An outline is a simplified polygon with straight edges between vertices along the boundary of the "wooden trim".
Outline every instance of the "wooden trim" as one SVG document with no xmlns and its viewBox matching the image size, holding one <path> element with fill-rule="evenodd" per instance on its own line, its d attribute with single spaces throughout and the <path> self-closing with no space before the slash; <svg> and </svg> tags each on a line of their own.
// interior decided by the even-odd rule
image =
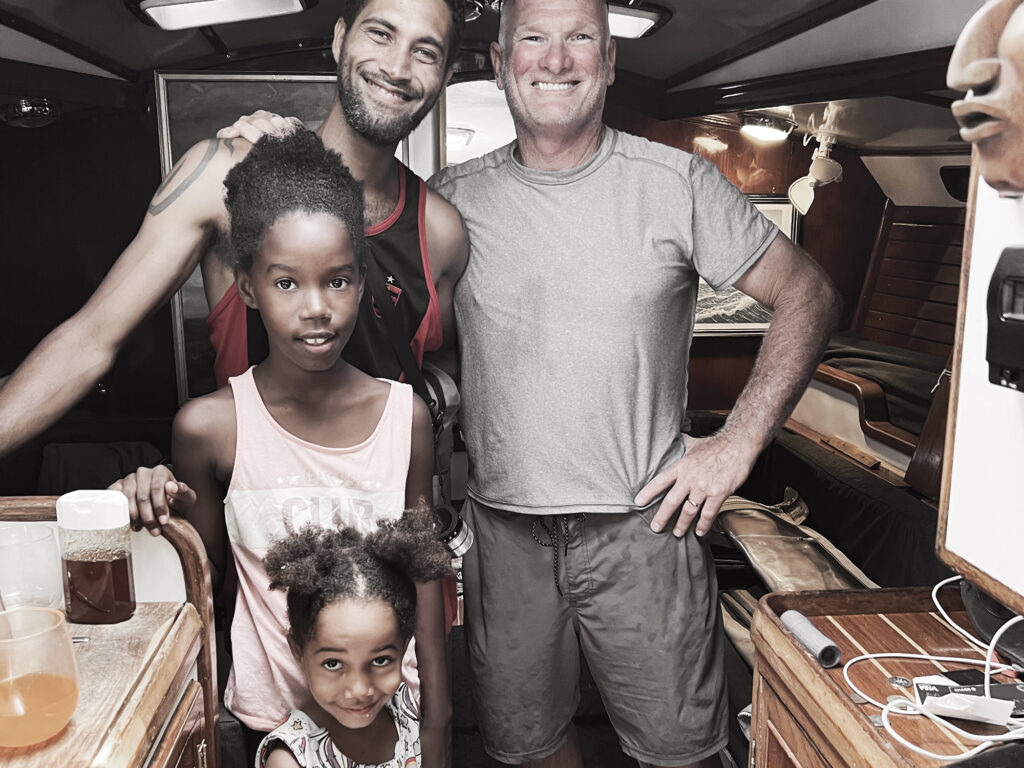
<svg viewBox="0 0 1024 768">
<path fill-rule="evenodd" d="M 760 32 L 752 37 L 741 40 L 732 46 L 675 73 L 666 78 L 662 84 L 664 90 L 669 90 L 752 54 L 775 45 L 848 13 L 875 2 L 875 0 L 831 0 L 817 7 L 803 10 L 776 26 Z"/>
<path fill-rule="evenodd" d="M 0 58 L 0 78 L 3 82 L 3 92 L 26 97 L 44 97 L 70 103 L 91 105 L 126 110 L 141 110 L 144 104 L 143 91 L 140 86 L 118 80 Z"/>
<path fill-rule="evenodd" d="M 211 26 L 203 26 L 198 29 L 206 41 L 217 54 L 226 56 L 230 53 L 230 49 L 223 40 Z"/>
<path fill-rule="evenodd" d="M 205 715 L 203 730 L 210 756 L 219 755 L 218 732 L 219 708 L 219 695 L 217 685 L 216 647 L 212 584 L 208 560 L 203 542 L 194 528 L 184 519 L 173 517 L 162 528 L 163 534 L 177 551 L 185 578 L 187 600 L 195 606 L 202 624 L 203 640 L 197 661 L 198 675 L 204 694 Z"/>
<path fill-rule="evenodd" d="M 945 87 L 945 76 L 952 50 L 952 46 L 782 74 L 711 86 L 664 93 L 657 101 L 657 111 L 648 115 L 662 120 L 810 102 L 925 92 Z M 623 83 L 623 89 L 616 88 L 618 82 L 608 90 L 613 100 L 630 99 L 628 83 Z"/>
<path fill-rule="evenodd" d="M 867 146 L 862 148 L 860 152 L 861 157 L 888 156 L 914 157 L 921 156 L 941 156 L 948 155 L 969 157 L 971 150 L 970 145 L 964 144 L 960 145 L 943 145 L 927 147 L 881 147 Z"/>
<path fill-rule="evenodd" d="M 93 764 L 119 768 L 141 765 L 155 743 L 158 735 L 155 728 L 160 727 L 173 712 L 176 701 L 168 699 L 167 692 L 179 690 L 201 644 L 200 621 L 194 607 L 185 602 L 162 642 L 162 654 L 166 660 L 159 665 L 150 665 L 110 726 L 109 735 L 99 753 L 94 757 Z M 141 727 L 147 729 L 144 734 L 138 732 Z"/>
<path fill-rule="evenodd" d="M 893 222 L 896 208 L 891 199 L 887 198 L 884 207 L 882 217 L 863 284 L 856 311 L 850 329 L 859 334 L 863 326 L 880 269 L 885 249 Z"/>
<path fill-rule="evenodd" d="M 194 74 L 196 70 L 205 70 L 204 74 L 217 74 L 220 67 L 231 67 L 230 74 L 267 72 L 272 74 L 299 73 L 306 75 L 326 74 L 336 75 L 336 65 L 329 55 L 324 57 L 324 52 L 330 52 L 332 38 L 317 37 L 270 43 L 223 52 L 175 63 L 167 68 L 157 67 L 158 72 L 190 72 Z M 241 63 L 299 53 L 308 54 L 300 59 L 276 62 L 281 65 L 277 68 L 269 66 L 268 62 L 261 62 L 261 66 L 256 68 L 239 67 Z M 318 68 L 310 61 L 319 56 L 323 61 L 322 67 Z M 493 76 L 489 73 L 482 75 L 477 73 L 471 79 L 479 79 Z"/>
<path fill-rule="evenodd" d="M 919 93 L 917 94 L 906 94 L 898 96 L 897 98 L 927 105 L 939 107 L 943 109 L 949 109 L 955 100 L 954 98 L 932 93 Z M 970 154 L 970 145 L 966 145 L 966 154 Z"/>
<path fill-rule="evenodd" d="M 818 365 L 814 374 L 815 380 L 831 385 L 854 396 L 858 403 L 859 421 L 864 434 L 904 453 L 911 457 L 916 449 L 917 437 L 911 433 L 891 424 L 882 389 L 877 383 L 823 363 Z"/>
<path fill-rule="evenodd" d="M 0 10 L 0 25 L 4 25 L 49 45 L 133 83 L 140 82 L 140 73 L 81 44 L 59 33 L 37 24 L 7 10 Z"/>
<path fill-rule="evenodd" d="M 196 717 L 203 717 L 203 692 L 201 686 L 192 680 L 187 686 L 181 699 L 171 718 L 150 762 L 150 768 L 163 768 L 181 765 L 181 758 L 185 750 L 191 747 L 191 740 L 183 737 L 189 732 Z M 185 765 L 192 764 L 186 761 Z"/>
<path fill-rule="evenodd" d="M 952 471 L 955 453 L 954 441 L 959 395 L 960 372 L 963 361 L 963 347 L 967 305 L 967 298 L 976 214 L 978 188 L 980 177 L 977 158 L 972 155 L 972 169 L 968 200 L 968 215 L 965 228 L 956 331 L 953 349 L 953 358 L 941 483 L 936 548 L 939 559 L 1014 612 L 1024 614 L 1024 597 L 998 581 L 946 547 L 946 539 Z"/>
</svg>

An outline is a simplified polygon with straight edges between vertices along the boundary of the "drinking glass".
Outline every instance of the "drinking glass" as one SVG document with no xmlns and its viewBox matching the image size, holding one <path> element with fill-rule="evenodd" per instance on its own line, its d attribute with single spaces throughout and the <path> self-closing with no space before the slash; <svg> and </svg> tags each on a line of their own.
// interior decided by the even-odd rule
<svg viewBox="0 0 1024 768">
<path fill-rule="evenodd" d="M 53 528 L 43 523 L 30 524 L 13 524 L 0 526 L 0 610 L 26 605 L 63 609 L 64 604 L 64 593 L 60 554 Z"/>
<path fill-rule="evenodd" d="M 24 606 L 0 612 L 0 747 L 12 748 L 29 746 L 49 740 L 61 732 L 69 722 L 77 705 L 79 691 L 77 670 L 73 646 L 63 612 L 50 608 Z"/>
</svg>

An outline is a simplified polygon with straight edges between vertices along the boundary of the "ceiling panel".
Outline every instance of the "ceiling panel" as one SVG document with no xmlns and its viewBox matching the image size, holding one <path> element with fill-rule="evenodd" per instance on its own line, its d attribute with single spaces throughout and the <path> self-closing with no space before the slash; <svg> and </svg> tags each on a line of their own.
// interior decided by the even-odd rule
<svg viewBox="0 0 1024 768">
<path fill-rule="evenodd" d="M 127 9 L 122 0 L 0 0 L 0 8 L 69 39 L 103 56 L 137 71 L 144 71 L 173 62 L 188 60 L 209 54 L 212 49 L 197 30 L 170 32 L 144 24 Z"/>
</svg>

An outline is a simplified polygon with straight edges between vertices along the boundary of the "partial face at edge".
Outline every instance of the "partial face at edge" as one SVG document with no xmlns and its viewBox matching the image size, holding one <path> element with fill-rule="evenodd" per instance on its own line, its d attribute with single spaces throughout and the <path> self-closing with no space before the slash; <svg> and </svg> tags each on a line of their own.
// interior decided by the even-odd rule
<svg viewBox="0 0 1024 768">
<path fill-rule="evenodd" d="M 541 136 L 546 134 L 565 135 L 567 129 L 577 129 L 600 123 L 607 88 L 614 80 L 615 45 L 609 34 L 606 3 L 602 0 L 516 0 L 503 12 L 500 43 L 492 44 L 491 56 L 499 87 L 503 89 L 517 128 Z"/>
<path fill-rule="evenodd" d="M 450 75 L 446 62 L 452 23 L 451 10 L 443 0 L 370 0 L 348 29 L 340 19 L 336 28 L 334 50 L 337 63 L 338 93 L 346 119 L 356 132 L 378 145 L 385 146 L 396 144 L 408 135 L 432 109 Z"/>
<path fill-rule="evenodd" d="M 965 98 L 953 104 L 952 111 L 961 127 L 961 138 L 977 146 L 980 173 L 993 188 L 1008 193 L 1024 193 L 1024 11 L 1020 0 L 990 0 L 968 22 L 956 43 L 947 74 L 949 88 L 966 92 Z"/>
</svg>

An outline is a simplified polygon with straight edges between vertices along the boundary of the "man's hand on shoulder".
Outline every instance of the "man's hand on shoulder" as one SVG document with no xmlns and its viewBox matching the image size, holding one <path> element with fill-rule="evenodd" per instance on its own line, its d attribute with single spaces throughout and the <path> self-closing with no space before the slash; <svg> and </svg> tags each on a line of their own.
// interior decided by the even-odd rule
<svg viewBox="0 0 1024 768">
<path fill-rule="evenodd" d="M 639 506 L 644 506 L 661 493 L 666 493 L 651 523 L 651 529 L 659 533 L 679 510 L 679 514 L 673 529 L 673 535 L 682 537 L 699 514 L 695 533 L 701 536 L 707 534 L 723 503 L 747 478 L 757 454 L 751 451 L 750 447 L 724 431 L 706 438 L 697 438 L 684 435 L 686 450 L 684 457 L 654 477 L 636 496 L 635 503 Z"/>
<path fill-rule="evenodd" d="M 217 138 L 224 139 L 243 138 L 254 144 L 264 135 L 286 136 L 304 126 L 302 122 L 298 117 L 285 117 L 263 110 L 259 110 L 249 115 L 240 116 L 232 125 L 220 129 L 217 133 Z"/>
</svg>

